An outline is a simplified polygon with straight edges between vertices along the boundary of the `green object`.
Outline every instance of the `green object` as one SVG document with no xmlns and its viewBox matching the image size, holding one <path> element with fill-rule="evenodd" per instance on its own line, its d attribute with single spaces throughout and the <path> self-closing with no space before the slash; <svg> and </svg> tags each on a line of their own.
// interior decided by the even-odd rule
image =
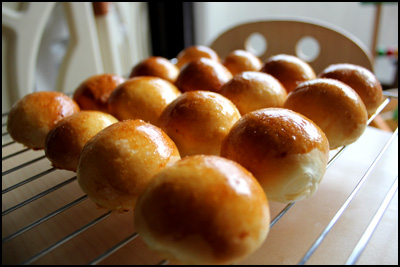
<svg viewBox="0 0 400 267">
<path fill-rule="evenodd" d="M 386 55 L 386 53 L 385 49 L 381 48 L 377 48 L 376 53 L 376 54 L 380 56 L 385 55 Z"/>
</svg>

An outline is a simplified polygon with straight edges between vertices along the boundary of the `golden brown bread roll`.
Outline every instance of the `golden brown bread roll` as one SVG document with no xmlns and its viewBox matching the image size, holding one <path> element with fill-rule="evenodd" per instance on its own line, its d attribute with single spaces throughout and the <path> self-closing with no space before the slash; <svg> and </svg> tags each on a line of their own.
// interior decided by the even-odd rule
<svg viewBox="0 0 400 267">
<path fill-rule="evenodd" d="M 286 203 L 297 201 L 314 196 L 319 184 L 325 173 L 329 154 L 329 146 L 327 138 L 320 128 L 310 120 L 300 114 L 284 108 L 267 108 L 254 111 L 245 115 L 233 126 L 221 146 L 221 156 L 236 161 L 252 173 L 261 185 L 270 201 Z"/>
<path fill-rule="evenodd" d="M 43 149 L 45 146 L 45 139 L 50 130 L 62 119 L 80 111 L 78 104 L 68 96 L 60 92 L 46 91 L 41 91 L 28 94 L 14 104 L 9 112 L 7 124 L 7 130 L 12 138 L 17 142 L 22 144 L 27 147 L 36 150 Z"/>
<path fill-rule="evenodd" d="M 179 53 L 176 58 L 177 60 L 176 66 L 180 69 L 187 63 L 193 60 L 201 58 L 206 58 L 214 60 L 219 62 L 220 60 L 219 56 L 214 50 L 209 47 L 201 45 L 195 45 L 186 48 Z"/>
<path fill-rule="evenodd" d="M 217 93 L 204 91 L 190 91 L 183 94 L 165 108 L 159 119 L 158 124 L 171 138 L 177 146 L 182 157 L 189 155 L 202 154 L 219 155 L 222 139 L 226 136 L 229 131 L 231 126 L 240 118 L 240 113 L 232 102 L 223 96 Z"/>
<path fill-rule="evenodd" d="M 295 89 L 300 83 L 311 80 L 316 78 L 316 74 L 310 65 L 306 62 L 299 58 L 295 56 L 283 54 L 279 54 L 271 57 L 266 60 L 263 65 L 260 71 L 267 73 L 273 76 L 281 82 L 287 91 L 288 93 Z"/>
<path fill-rule="evenodd" d="M 157 56 L 153 56 L 147 58 L 143 60 L 133 67 L 129 77 L 131 78 L 139 76 L 153 76 L 157 77 L 162 78 L 174 84 L 179 73 L 179 68 L 167 59 L 163 57 Z"/>
<path fill-rule="evenodd" d="M 192 61 L 185 65 L 181 70 L 176 81 L 175 85 L 183 92 L 199 90 L 203 90 L 207 91 L 218 92 L 222 86 L 232 78 L 232 75 L 227 68 L 217 61 L 205 58 L 201 58 Z"/>
<path fill-rule="evenodd" d="M 187 264 L 213 264 L 232 264 L 251 254 L 264 242 L 269 230 L 270 217 L 268 201 L 262 189 L 251 173 L 235 162 L 216 156 L 197 155 L 184 158 L 171 166 L 159 172 L 141 195 L 137 203 L 134 220 L 135 226 L 140 236 L 149 247 L 174 263 Z"/>
<path fill-rule="evenodd" d="M 285 89 L 281 83 L 271 75 L 265 73 L 252 71 L 247 71 L 236 75 L 222 87 L 219 93 L 231 100 L 236 105 L 242 116 L 257 109 L 272 107 L 282 107 L 286 98 L 287 94 Z"/>
<path fill-rule="evenodd" d="M 262 66 L 262 61 L 256 56 L 250 52 L 249 52 L 245 50 L 242 50 L 238 49 L 240 50 L 235 50 L 231 52 L 223 59 L 222 63 L 232 74 L 234 76 L 242 72 L 247 71 L 260 71 L 260 70 Z"/>
<path fill-rule="evenodd" d="M 100 131 L 110 125 L 118 121 L 116 118 L 109 114 L 99 111 L 80 111 L 60 121 L 49 133 L 46 138 L 45 147 L 45 156 L 51 161 L 53 166 L 60 169 L 64 169 L 76 172 L 79 159 L 82 149 L 89 139 L 90 139 Z"/>
<path fill-rule="evenodd" d="M 158 119 L 165 107 L 179 96 L 181 93 L 176 86 L 165 80 L 157 77 L 141 76 L 129 79 L 115 89 L 109 100 L 109 112 L 119 120 L 132 119 L 141 119 L 156 125 Z"/>
<path fill-rule="evenodd" d="M 90 77 L 80 84 L 78 88 L 74 92 L 73 98 L 78 104 L 82 110 L 96 110 L 108 113 L 108 100 L 113 90 L 119 85 L 125 81 L 124 77 L 114 74 L 101 74 L 99 75 L 95 75 Z"/>
<path fill-rule="evenodd" d="M 83 191 L 100 207 L 114 210 L 120 212 L 134 208 L 138 196 L 145 188 L 155 174 L 168 165 L 180 159 L 179 153 L 174 143 L 162 130 L 155 126 L 140 120 L 125 120 L 113 124 L 102 130 L 86 143 L 82 151 L 78 165 L 77 176 L 78 182 Z"/>
<path fill-rule="evenodd" d="M 344 83 L 337 80 L 324 78 L 320 78 L 311 81 L 305 82 L 299 86 L 289 94 L 285 102 L 284 107 L 293 110 L 302 114 L 310 119 L 315 123 L 323 130 L 329 141 L 330 149 L 334 149 L 355 142 L 362 134 L 365 130 L 368 118 L 366 108 L 358 94 L 350 87 Z"/>
<path fill-rule="evenodd" d="M 322 71 L 319 75 L 320 78 L 329 78 L 338 80 L 350 86 L 354 90 L 355 90 L 362 100 L 367 109 L 368 115 L 370 116 L 374 114 L 378 107 L 382 104 L 383 100 L 383 96 L 382 87 L 379 81 L 373 73 L 367 69 L 363 67 L 357 65 L 351 64 L 332 64 Z"/>
</svg>

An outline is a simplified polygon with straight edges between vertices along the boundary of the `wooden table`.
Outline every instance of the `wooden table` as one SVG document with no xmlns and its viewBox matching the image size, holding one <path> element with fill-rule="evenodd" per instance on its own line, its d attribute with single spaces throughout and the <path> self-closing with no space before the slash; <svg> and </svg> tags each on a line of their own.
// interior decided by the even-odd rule
<svg viewBox="0 0 400 267">
<path fill-rule="evenodd" d="M 85 195 L 78 186 L 74 172 L 53 169 L 42 151 L 25 150 L 21 145 L 15 143 L 3 146 L 11 140 L 3 134 L 2 163 L 2 239 L 2 264 L 32 263 L 37 264 L 86 264 L 90 263 L 111 264 L 156 264 L 165 262 L 145 246 L 140 237 L 136 235 L 133 223 L 133 213 L 112 214 L 106 210 L 99 210 Z M 344 264 L 347 260 L 365 231 L 398 175 L 398 136 L 369 126 L 357 142 L 346 147 L 331 163 L 316 195 L 309 199 L 293 204 L 273 226 L 263 246 L 252 255 L 238 264 L 298 264 L 316 241 L 331 223 L 332 227 L 315 251 L 305 263 L 310 264 Z M 397 190 L 386 211 L 357 263 L 362 264 L 398 264 L 398 198 Z M 362 185 L 352 200 L 334 223 L 332 221 L 361 179 Z M 275 218 L 288 206 L 278 203 L 271 203 L 271 217 Z M 373 163 L 388 140 L 392 141 L 378 163 Z M 331 151 L 331 158 L 339 151 Z M 369 171 L 371 164 L 376 166 Z M 27 179 L 33 180 L 25 183 Z"/>
</svg>

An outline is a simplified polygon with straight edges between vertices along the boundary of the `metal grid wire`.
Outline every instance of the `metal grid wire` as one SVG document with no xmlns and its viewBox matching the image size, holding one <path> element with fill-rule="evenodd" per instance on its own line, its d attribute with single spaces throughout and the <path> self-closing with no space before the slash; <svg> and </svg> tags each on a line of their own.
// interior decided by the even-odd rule
<svg viewBox="0 0 400 267">
<path fill-rule="evenodd" d="M 106 239 L 106 245 L 94 249 L 85 255 L 76 255 L 76 248 L 82 245 L 81 241 L 71 242 L 74 238 L 90 233 L 84 240 L 99 240 L 95 238 L 106 233 L 108 228 L 97 229 L 96 226 L 112 217 L 112 212 L 93 208 L 89 199 L 76 187 L 76 175 L 71 172 L 59 170 L 52 167 L 44 155 L 44 151 L 33 151 L 17 144 L 11 139 L 5 129 L 7 114 L 3 114 L 2 153 L 2 187 L 3 205 L 2 212 L 3 230 L 2 243 L 4 264 L 36 264 L 52 262 L 62 264 L 66 262 L 83 264 L 73 260 L 52 260 L 57 257 L 71 258 L 78 257 L 85 259 L 84 264 L 116 264 L 120 263 L 137 264 L 168 264 L 167 260 L 160 258 L 154 254 L 139 252 L 133 256 L 126 252 L 144 245 L 138 239 L 138 234 L 126 224 L 132 224 L 131 218 L 132 214 L 122 215 L 124 223 L 112 226 L 119 230 L 118 234 L 114 232 L 110 236 L 118 235 L 117 242 L 112 238 L 106 237 L 97 241 L 100 243 Z M 324 240 L 332 228 L 340 218 L 393 141 L 398 138 L 398 128 L 376 156 L 374 160 L 342 205 L 304 255 L 297 263 L 301 265 L 305 264 Z M 397 176 L 375 214 L 348 258 L 346 264 L 355 264 L 369 241 L 397 190 Z M 83 212 L 94 209 L 93 217 L 71 230 L 62 231 L 62 236 L 57 236 L 58 228 L 63 228 L 62 220 L 68 220 L 69 215 L 56 222 L 52 222 L 53 219 L 85 203 Z M 47 209 L 43 215 L 39 206 L 30 207 L 31 204 L 64 188 L 70 188 L 61 193 L 64 197 L 68 196 L 66 201 L 52 210 Z M 272 220 L 270 225 L 271 231 L 277 222 L 297 203 L 290 203 L 282 208 Z M 369 119 L 368 124 L 380 113 L 395 96 L 386 94 L 387 98 L 375 114 Z M 28 196 L 24 196 L 24 200 L 16 196 L 18 191 L 26 187 L 32 187 L 34 192 Z M 345 152 L 346 146 L 339 149 L 330 159 L 327 168 Z M 43 179 L 51 180 L 45 183 L 45 187 L 38 187 L 39 192 L 35 191 L 34 183 Z M 35 235 L 28 234 L 33 230 L 47 224 L 46 228 Z M 19 221 L 28 215 L 34 218 L 20 226 Z M 4 162 L 15 162 L 15 166 L 4 170 Z M 77 250 L 83 252 L 91 243 L 85 242 L 82 248 Z M 4 202 L 10 199 L 14 204 L 6 208 Z M 18 180 L 8 186 L 6 181 L 12 179 Z M 46 201 L 40 205 L 51 206 L 52 201 Z M 79 216 L 71 215 L 72 221 L 79 220 Z M 18 149 L 13 148 L 11 153 L 6 151 L 13 146 L 18 146 Z M 25 169 L 23 177 L 19 177 L 19 172 Z M 64 245 L 72 242 L 70 246 L 60 249 Z M 50 239 L 50 241 L 38 242 L 42 239 Z M 129 261 L 121 260 L 128 255 Z M 51 251 L 62 251 L 51 255 Z M 33 174 L 26 177 L 26 173 Z M 5 255 L 8 260 L 4 261 Z M 8 244 L 15 242 L 12 246 Z M 58 179 L 53 177 L 63 177 Z M 6 198 L 9 194 L 11 198 Z M 75 246 L 75 250 L 70 248 Z M 24 156 L 22 161 L 19 159 Z"/>
</svg>

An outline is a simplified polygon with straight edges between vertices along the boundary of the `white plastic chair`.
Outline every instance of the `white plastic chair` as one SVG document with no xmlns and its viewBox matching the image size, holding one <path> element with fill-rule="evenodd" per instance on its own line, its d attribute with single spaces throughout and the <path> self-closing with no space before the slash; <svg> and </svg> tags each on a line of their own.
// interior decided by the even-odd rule
<svg viewBox="0 0 400 267">
<path fill-rule="evenodd" d="M 92 75 L 108 72 L 121 75 L 128 73 L 132 65 L 150 54 L 149 41 L 147 37 L 147 24 L 145 8 L 145 3 L 112 3 L 112 12 L 103 16 L 94 16 L 92 2 L 25 2 L 25 8 L 16 11 L 3 3 L 2 8 L 3 43 L 2 56 L 2 113 L 7 112 L 13 103 L 25 95 L 34 91 L 51 90 L 71 93 L 84 80 Z M 35 88 L 38 79 L 37 66 L 39 50 L 48 21 L 57 4 L 62 5 L 69 34 L 68 45 L 59 67 L 56 71 L 57 75 L 55 85 L 50 88 Z M 51 53 L 45 49 L 40 53 L 41 57 L 49 57 Z M 47 73 L 43 73 L 44 79 L 49 78 Z M 132 10 L 136 12 L 132 19 Z"/>
<path fill-rule="evenodd" d="M 30 2 L 25 10 L 21 11 L 15 11 L 3 6 L 2 11 L 2 25 L 11 33 L 8 35 L 12 37 L 7 47 L 5 62 L 6 80 L 7 83 L 5 89 L 3 83 L 3 95 L 5 90 L 9 93 L 8 97 L 10 102 L 14 102 L 26 94 L 34 91 L 34 82 L 35 68 L 40 44 L 47 21 L 56 3 L 54 2 Z M 76 85 L 73 81 L 83 79 L 89 75 L 103 72 L 99 48 L 92 9 L 90 2 L 78 3 L 69 2 L 65 4 L 66 16 L 70 31 L 71 40 L 67 50 L 66 59 L 61 66 L 59 77 L 55 91 L 65 91 L 66 89 Z"/>
</svg>

